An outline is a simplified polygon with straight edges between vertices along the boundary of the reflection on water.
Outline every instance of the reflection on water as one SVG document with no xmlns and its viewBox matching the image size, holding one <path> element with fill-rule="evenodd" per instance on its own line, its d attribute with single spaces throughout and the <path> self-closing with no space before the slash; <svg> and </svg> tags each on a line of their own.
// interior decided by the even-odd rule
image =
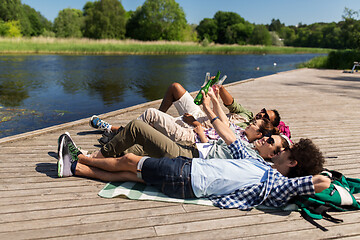
<svg viewBox="0 0 360 240">
<path fill-rule="evenodd" d="M 206 55 L 158 56 L 75 56 L 53 55 L 20 55 L 0 56 L 0 138 L 11 135 L 46 127 L 119 109 L 152 100 L 162 98 L 170 82 L 179 82 L 190 91 L 198 90 L 203 81 L 206 71 L 214 74 L 219 70 L 228 76 L 226 83 L 273 74 L 277 72 L 294 69 L 297 64 L 308 60 L 317 55 L 313 54 L 303 55 Z"/>
</svg>

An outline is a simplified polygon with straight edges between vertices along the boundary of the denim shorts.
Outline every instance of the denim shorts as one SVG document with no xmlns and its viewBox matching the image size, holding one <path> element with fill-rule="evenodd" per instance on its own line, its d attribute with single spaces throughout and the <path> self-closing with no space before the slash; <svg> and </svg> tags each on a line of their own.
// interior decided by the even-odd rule
<svg viewBox="0 0 360 240">
<path fill-rule="evenodd" d="M 165 194 L 171 197 L 177 198 L 184 199 L 196 198 L 193 192 L 191 184 L 191 161 L 193 160 L 185 157 L 178 157 L 173 159 L 167 158 L 147 158 L 143 163 L 141 171 L 142 178 L 147 184 L 151 184 L 157 188 Z"/>
</svg>

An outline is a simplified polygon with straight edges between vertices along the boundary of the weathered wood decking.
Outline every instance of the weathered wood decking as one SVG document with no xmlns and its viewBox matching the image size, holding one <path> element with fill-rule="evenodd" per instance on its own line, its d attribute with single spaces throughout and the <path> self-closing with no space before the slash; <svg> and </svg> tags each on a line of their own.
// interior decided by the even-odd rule
<svg viewBox="0 0 360 240">
<path fill-rule="evenodd" d="M 140 239 L 145 238 L 168 239 L 229 239 L 233 238 L 260 239 L 314 239 L 335 238 L 360 239 L 360 211 L 333 214 L 345 221 L 339 225 L 324 220 L 318 222 L 330 230 L 323 232 L 301 218 L 298 212 L 265 212 L 257 210 L 247 212 L 236 210 L 221 210 L 214 207 L 146 201 L 136 201 L 119 198 L 111 199 L 103 199 L 97 196 L 98 191 L 106 184 L 102 182 L 74 177 L 61 179 L 56 177 L 56 156 L 58 136 L 66 130 L 70 132 L 78 146 L 89 151 L 98 147 L 97 138 L 101 135 L 88 126 L 88 118 L 78 121 L 12 137 L 0 139 L 0 239 Z M 340 71 L 301 69 L 247 81 L 242 83 L 231 84 L 228 89 L 240 103 L 257 113 L 262 107 L 277 108 L 286 124 L 290 125 L 294 141 L 302 137 L 308 137 L 314 140 L 322 150 L 326 158 L 328 168 L 340 170 L 347 175 L 360 178 L 359 148 L 360 136 L 360 73 L 347 74 Z M 159 107 L 159 101 L 149 103 L 102 115 L 104 119 L 112 123 L 123 124 L 136 117 L 148 107 Z"/>
</svg>

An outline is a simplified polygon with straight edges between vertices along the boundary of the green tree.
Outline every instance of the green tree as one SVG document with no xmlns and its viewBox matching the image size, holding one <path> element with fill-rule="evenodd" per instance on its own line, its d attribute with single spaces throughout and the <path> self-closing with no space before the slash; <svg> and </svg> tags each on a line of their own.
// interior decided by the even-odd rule
<svg viewBox="0 0 360 240">
<path fill-rule="evenodd" d="M 9 27 L 4 23 L 7 23 L 2 20 L 0 20 L 0 36 L 5 36 L 7 33 L 9 29 Z"/>
<path fill-rule="evenodd" d="M 279 37 L 283 39 L 284 43 L 284 45 L 289 46 L 291 46 L 293 44 L 294 40 L 296 37 L 295 30 L 291 27 L 284 27 L 282 31 L 282 33 Z"/>
<path fill-rule="evenodd" d="M 185 29 L 183 31 L 183 40 L 186 41 L 197 42 L 198 40 L 198 35 L 196 29 L 196 25 L 194 24 L 190 24 L 192 25 L 187 24 Z"/>
<path fill-rule="evenodd" d="M 360 47 L 359 39 L 360 29 L 360 21 L 358 20 L 347 18 L 347 19 L 339 24 L 341 29 L 341 39 L 343 43 L 343 48 L 346 49 L 359 49 Z"/>
<path fill-rule="evenodd" d="M 280 33 L 281 32 L 283 27 L 285 27 L 285 25 L 281 23 L 279 19 L 272 19 L 271 24 L 270 24 L 268 29 L 270 30 L 268 31 L 274 31 L 278 33 Z"/>
<path fill-rule="evenodd" d="M 214 19 L 217 23 L 218 31 L 217 36 L 217 42 L 222 44 L 226 43 L 230 43 L 229 37 L 230 33 L 226 34 L 226 32 L 230 30 L 230 31 L 232 30 L 227 28 L 233 25 L 241 23 L 245 24 L 245 20 L 239 14 L 232 12 L 227 12 L 219 11 L 214 15 Z M 231 37 L 231 41 L 233 41 Z"/>
<path fill-rule="evenodd" d="M 323 37 L 322 46 L 320 47 L 328 48 L 341 49 L 343 45 L 341 41 L 341 28 L 334 22 L 329 24 L 328 24 L 322 29 Z"/>
<path fill-rule="evenodd" d="M 30 22 L 26 16 L 22 5 L 20 0 L 2 0 L 0 3 L 0 18 L 6 22 L 9 21 L 20 21 L 21 29 L 23 35 L 29 36 L 31 31 L 31 26 Z"/>
<path fill-rule="evenodd" d="M 26 36 L 37 36 L 41 34 L 45 29 L 50 30 L 51 28 L 51 23 L 38 12 L 29 6 L 25 4 L 21 4 L 21 0 L 2 0 L 0 3 L 0 19 L 4 20 L 5 22 L 10 21 L 19 21 L 21 28 L 21 33 Z"/>
<path fill-rule="evenodd" d="M 237 43 L 238 44 L 247 44 L 252 34 L 254 29 L 254 25 L 248 22 L 244 22 L 246 23 L 238 23 L 230 26 L 229 25 L 225 34 L 225 39 L 226 43 L 233 44 Z"/>
<path fill-rule="evenodd" d="M 346 7 L 345 6 L 344 12 L 342 16 L 343 19 L 346 20 L 354 20 L 359 17 L 359 12 L 348 8 Z"/>
<path fill-rule="evenodd" d="M 20 19 L 24 35 L 29 36 L 37 36 L 41 35 L 44 31 L 45 30 L 50 30 L 52 26 L 51 22 L 50 22 L 38 12 L 36 10 L 25 4 L 23 4 L 23 10 L 22 8 L 23 13 Z"/>
<path fill-rule="evenodd" d="M 250 43 L 252 44 L 259 45 L 267 45 L 267 46 L 272 44 L 272 41 L 271 36 L 265 25 L 255 25 L 253 33 L 250 39 Z"/>
<path fill-rule="evenodd" d="M 216 42 L 217 40 L 217 22 L 213 19 L 208 18 L 204 18 L 199 24 L 196 28 L 199 38 L 199 40 L 204 40 L 205 38 L 211 42 Z"/>
<path fill-rule="evenodd" d="M 19 20 L 20 17 L 22 13 L 22 9 L 21 0 L 1 0 L 0 3 L 0 19 L 1 19 L 6 22 L 7 21 L 15 20 Z"/>
<path fill-rule="evenodd" d="M 68 9 L 61 10 L 56 18 L 55 17 L 54 24 L 54 29 L 55 35 L 56 37 L 67 38 L 69 37 L 80 38 L 82 37 L 82 30 L 84 22 L 82 10 L 74 9 L 66 8 Z"/>
<path fill-rule="evenodd" d="M 22 36 L 20 26 L 19 21 L 9 21 L 5 22 L 1 20 L 0 21 L 0 36 L 7 37 L 20 37 Z"/>
<path fill-rule="evenodd" d="M 126 36 L 130 38 L 142 40 L 174 40 L 183 41 L 185 37 L 185 33 L 187 28 L 187 23 L 183 9 L 173 0 L 146 0 L 142 6 L 140 7 L 133 13 L 126 26 Z"/>
<path fill-rule="evenodd" d="M 89 38 L 102 39 L 124 39 L 125 35 L 126 13 L 120 1 L 118 0 L 100 0 L 93 2 L 87 2 L 84 7 L 85 24 L 84 31 L 84 36 Z"/>
</svg>

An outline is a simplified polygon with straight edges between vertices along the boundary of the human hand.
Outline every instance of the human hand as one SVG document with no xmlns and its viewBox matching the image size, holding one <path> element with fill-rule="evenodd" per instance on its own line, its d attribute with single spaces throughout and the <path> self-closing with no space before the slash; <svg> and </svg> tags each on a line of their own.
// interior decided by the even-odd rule
<svg viewBox="0 0 360 240">
<path fill-rule="evenodd" d="M 186 112 L 183 116 L 183 118 L 182 118 L 184 122 L 190 125 L 194 125 L 194 122 L 197 121 L 191 114 L 187 113 Z"/>
<path fill-rule="evenodd" d="M 200 124 L 196 124 L 193 129 L 194 132 L 198 134 L 202 133 L 203 131 L 204 133 L 204 130 L 201 124 L 199 123 Z"/>
<path fill-rule="evenodd" d="M 203 99 L 202 104 L 204 108 L 206 108 L 210 107 L 210 98 L 202 89 L 201 93 L 202 91 Z"/>
<path fill-rule="evenodd" d="M 220 93 L 219 95 L 220 91 L 220 88 L 223 86 L 219 85 L 216 85 L 216 84 L 212 86 L 212 88 L 217 99 L 219 99 Z"/>
<path fill-rule="evenodd" d="M 208 95 L 213 103 L 214 103 L 218 102 L 218 98 L 219 94 L 215 94 L 215 93 L 212 87 L 210 89 L 209 87 Z"/>
</svg>

